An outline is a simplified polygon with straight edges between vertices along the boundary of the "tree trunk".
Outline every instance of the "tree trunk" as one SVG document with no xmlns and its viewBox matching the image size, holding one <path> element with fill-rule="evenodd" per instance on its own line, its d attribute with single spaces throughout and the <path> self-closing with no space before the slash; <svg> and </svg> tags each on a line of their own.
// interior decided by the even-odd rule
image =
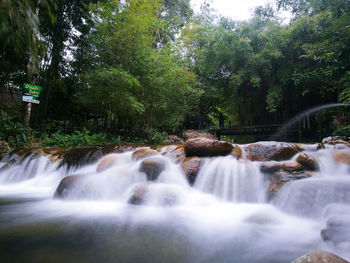
<svg viewBox="0 0 350 263">
<path fill-rule="evenodd" d="M 32 48 L 30 45 L 28 51 L 29 55 L 29 59 L 26 66 L 27 70 L 27 78 L 29 83 L 35 85 L 36 83 L 37 78 L 36 73 L 36 66 L 34 62 L 35 58 L 33 57 Z M 25 128 L 28 128 L 29 126 L 31 111 L 31 103 L 26 103 L 24 107 L 24 113 L 23 124 Z M 36 17 L 38 17 L 40 9 L 41 1 L 42 0 L 37 0 L 36 3 L 35 12 L 34 12 Z M 32 30 L 32 41 L 33 45 L 36 45 L 37 41 L 37 37 L 34 30 Z"/>
</svg>

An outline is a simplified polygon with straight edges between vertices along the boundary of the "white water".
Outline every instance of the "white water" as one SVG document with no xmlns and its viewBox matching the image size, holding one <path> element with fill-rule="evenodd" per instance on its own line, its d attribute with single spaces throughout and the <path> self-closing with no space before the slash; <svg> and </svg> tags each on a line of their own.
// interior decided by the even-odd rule
<svg viewBox="0 0 350 263">
<path fill-rule="evenodd" d="M 169 159 L 160 155 L 155 158 L 162 158 L 167 166 L 150 188 L 151 196 L 145 206 L 135 206 L 126 204 L 135 187 L 146 182 L 146 175 L 138 171 L 141 161 L 131 161 L 131 152 L 118 154 L 118 160 L 115 165 L 100 173 L 96 173 L 97 163 L 69 171 L 63 167 L 58 169 L 58 163 L 53 164 L 47 157 L 29 157 L 20 164 L 0 171 L 0 200 L 34 198 L 36 201 L 22 202 L 7 206 L 0 211 L 0 230 L 30 224 L 40 225 L 63 219 L 66 228 L 83 229 L 92 235 L 88 238 L 104 243 L 106 248 L 102 251 L 96 248 L 95 262 L 140 262 L 135 256 L 143 258 L 143 262 L 277 262 L 289 262 L 300 255 L 317 250 L 326 250 L 350 259 L 350 246 L 345 242 L 334 244 L 322 240 L 320 234 L 328 219 L 335 215 L 343 214 L 349 206 L 339 206 L 338 203 L 349 204 L 350 182 L 349 171 L 346 166 L 335 165 L 331 158 L 332 150 L 323 150 L 312 154 L 320 161 L 321 171 L 311 178 L 293 182 L 286 185 L 272 203 L 266 200 L 264 179 L 258 168 L 258 164 L 230 157 L 205 158 L 201 165 L 201 169 L 193 188 L 189 185 L 179 166 Z M 52 199 L 53 195 L 61 179 L 70 174 L 81 174 L 86 180 L 69 193 L 68 200 Z M 159 207 L 159 199 L 166 189 L 174 190 L 179 202 L 173 207 Z M 95 232 L 106 219 L 112 227 L 104 232 L 103 237 Z M 80 225 L 85 219 L 90 222 L 87 230 Z M 152 240 L 154 246 L 140 249 Z M 106 254 L 114 258 L 105 258 Z M 165 254 L 159 253 L 162 248 Z M 181 242 L 188 245 L 183 247 Z"/>
</svg>

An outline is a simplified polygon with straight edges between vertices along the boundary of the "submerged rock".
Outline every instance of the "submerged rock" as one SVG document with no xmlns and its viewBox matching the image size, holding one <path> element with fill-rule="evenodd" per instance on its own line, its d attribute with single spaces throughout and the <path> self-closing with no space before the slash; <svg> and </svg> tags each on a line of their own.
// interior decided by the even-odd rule
<svg viewBox="0 0 350 263">
<path fill-rule="evenodd" d="M 298 258 L 291 263 L 350 263 L 344 259 L 333 254 L 328 252 L 322 251 L 317 251 L 319 252 L 310 253 Z"/>
<path fill-rule="evenodd" d="M 141 184 L 136 186 L 132 189 L 131 194 L 128 200 L 128 204 L 139 205 L 146 205 L 167 206 L 172 206 L 178 204 L 182 201 L 182 197 L 185 195 L 182 189 L 175 185 L 159 184 L 152 184 Z"/>
<path fill-rule="evenodd" d="M 116 154 L 109 154 L 111 155 L 104 156 L 100 161 L 96 169 L 97 172 L 101 172 L 109 168 L 115 164 L 118 160 L 118 155 Z"/>
<path fill-rule="evenodd" d="M 73 189 L 81 182 L 82 178 L 82 176 L 80 175 L 70 175 L 72 176 L 67 176 L 62 179 L 57 188 L 54 194 L 54 198 L 59 198 L 64 199 L 68 197 Z"/>
<path fill-rule="evenodd" d="M 350 152 L 336 152 L 333 154 L 333 158 L 336 163 L 341 164 L 345 164 L 350 165 Z"/>
<path fill-rule="evenodd" d="M 173 146 L 167 146 L 163 147 L 161 151 L 162 151 L 162 155 L 166 156 L 172 159 L 177 163 L 180 163 L 184 161 L 186 157 L 185 155 L 184 148 L 181 144 L 181 146 L 171 145 Z"/>
<path fill-rule="evenodd" d="M 216 136 L 204 131 L 198 130 L 187 130 L 183 132 L 183 138 L 186 140 L 197 138 L 205 138 L 213 140 L 217 140 L 217 138 Z"/>
<path fill-rule="evenodd" d="M 143 159 L 147 157 L 157 155 L 158 153 L 157 151 L 149 148 L 143 148 L 138 150 L 137 150 L 133 153 L 131 158 L 134 160 L 138 161 L 139 160 Z"/>
<path fill-rule="evenodd" d="M 139 169 L 140 172 L 144 172 L 146 175 L 148 180 L 153 181 L 157 179 L 159 177 L 160 173 L 164 171 L 166 166 L 166 164 L 164 160 L 160 158 L 149 158 L 151 159 L 146 159 L 141 162 Z"/>
<path fill-rule="evenodd" d="M 185 159 L 185 160 L 181 165 L 182 168 L 186 176 L 191 184 L 193 184 L 195 180 L 200 169 L 200 166 L 201 160 L 199 157 L 195 156 L 194 157 L 190 157 Z"/>
<path fill-rule="evenodd" d="M 270 198 L 274 197 L 280 190 L 283 186 L 289 182 L 308 178 L 312 176 L 309 172 L 305 173 L 299 173 L 295 174 L 287 173 L 282 171 L 273 174 L 269 176 L 268 183 L 268 188 L 267 190 L 269 194 Z"/>
<path fill-rule="evenodd" d="M 234 148 L 232 144 L 228 142 L 208 139 L 206 138 L 197 138 L 193 139 L 190 139 L 186 141 L 184 146 L 185 152 L 187 157 L 194 156 L 204 157 L 213 156 L 224 156 L 230 154 Z"/>
<path fill-rule="evenodd" d="M 282 142 L 258 142 L 250 144 L 244 146 L 245 157 L 252 161 L 279 161 L 288 160 L 292 157 L 299 152 L 298 147 L 293 144 Z"/>
<path fill-rule="evenodd" d="M 301 153 L 297 156 L 296 161 L 299 163 L 308 170 L 313 170 L 311 171 L 319 170 L 319 165 L 317 160 L 313 157 L 305 153 Z"/>
</svg>

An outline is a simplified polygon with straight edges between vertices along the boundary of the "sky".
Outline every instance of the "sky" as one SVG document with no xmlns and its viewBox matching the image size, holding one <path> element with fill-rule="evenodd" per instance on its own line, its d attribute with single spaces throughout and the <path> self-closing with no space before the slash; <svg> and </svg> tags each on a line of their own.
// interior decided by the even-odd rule
<svg viewBox="0 0 350 263">
<path fill-rule="evenodd" d="M 248 20 L 252 15 L 254 8 L 261 5 L 265 6 L 268 2 L 272 4 L 276 1 L 270 0 L 213 0 L 210 6 L 217 11 L 218 14 L 232 18 L 234 20 Z M 191 4 L 195 12 L 199 12 L 200 6 L 205 0 L 191 0 Z M 288 13 L 284 13 L 280 15 L 283 17 L 288 17 Z"/>
</svg>

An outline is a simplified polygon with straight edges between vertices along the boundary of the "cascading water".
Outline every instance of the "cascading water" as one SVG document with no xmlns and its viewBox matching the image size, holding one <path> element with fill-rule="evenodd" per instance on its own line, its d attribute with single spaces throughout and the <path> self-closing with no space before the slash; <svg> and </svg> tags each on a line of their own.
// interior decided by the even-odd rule
<svg viewBox="0 0 350 263">
<path fill-rule="evenodd" d="M 229 156 L 225 157 L 209 158 L 204 160 L 204 164 L 199 174 L 195 183 L 195 188 L 201 191 L 213 194 L 225 201 L 260 203 L 265 201 L 265 192 L 263 184 L 263 177 L 258 168 L 252 162 L 244 161 L 238 161 L 234 156 Z"/>
<path fill-rule="evenodd" d="M 323 242 L 320 234 L 328 219 L 348 208 L 344 205 L 349 204 L 347 188 L 349 173 L 346 166 L 335 165 L 331 158 L 332 150 L 323 150 L 316 153 L 309 153 L 319 160 L 321 171 L 312 178 L 293 182 L 284 186 L 273 202 L 266 199 L 266 176 L 259 171 L 259 163 L 243 159 L 237 160 L 234 156 L 202 158 L 201 168 L 194 185 L 190 186 L 179 165 L 169 158 L 160 154 L 147 158 L 165 165 L 155 182 L 148 182 L 146 173 L 141 170 L 142 160 L 136 161 L 131 158 L 132 152 L 113 154 L 115 161 L 111 166 L 98 172 L 99 161 L 80 167 L 59 166 L 60 162 L 51 162 L 50 158 L 31 154 L 22 160 L 0 169 L 0 262 L 7 262 L 127 262 L 223 262 L 287 263 L 301 255 L 314 250 L 325 249 L 350 259 L 346 243 L 341 242 L 341 247 Z M 52 198 L 62 178 L 74 174 L 78 179 L 73 188 L 68 190 L 63 199 Z M 325 197 L 309 190 L 320 187 L 319 181 L 325 184 Z M 141 205 L 132 205 L 128 203 L 138 204 L 139 198 L 146 202 Z M 341 235 L 336 239 L 342 241 L 347 236 Z M 343 202 L 342 207 L 332 202 Z M 337 185 L 343 185 L 345 189 L 339 189 Z M 322 202 L 330 197 L 328 204 Z M 344 195 L 338 195 L 344 190 Z"/>
</svg>

